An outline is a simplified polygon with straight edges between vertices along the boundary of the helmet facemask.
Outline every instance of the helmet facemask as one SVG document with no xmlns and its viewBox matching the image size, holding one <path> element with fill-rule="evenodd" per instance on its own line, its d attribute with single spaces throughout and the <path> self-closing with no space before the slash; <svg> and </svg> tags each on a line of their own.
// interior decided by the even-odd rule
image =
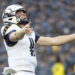
<svg viewBox="0 0 75 75">
<path fill-rule="evenodd" d="M 24 11 L 22 12 L 26 14 L 26 18 L 23 19 L 19 16 L 15 16 L 20 19 L 19 24 L 23 24 L 26 25 L 29 21 L 27 17 L 27 11 L 23 9 L 20 9 L 16 11 L 16 13 L 20 11 Z"/>
</svg>

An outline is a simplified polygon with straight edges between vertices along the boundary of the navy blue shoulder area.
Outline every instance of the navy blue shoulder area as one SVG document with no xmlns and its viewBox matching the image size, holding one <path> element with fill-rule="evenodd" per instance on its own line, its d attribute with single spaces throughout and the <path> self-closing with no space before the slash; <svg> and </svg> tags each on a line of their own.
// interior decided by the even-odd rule
<svg viewBox="0 0 75 75">
<path fill-rule="evenodd" d="M 9 38 L 9 37 L 11 33 L 16 31 L 17 30 L 13 30 L 11 31 L 6 35 L 4 37 L 6 44 L 11 47 L 12 46 L 13 46 L 18 42 L 12 42 Z"/>
<path fill-rule="evenodd" d="M 35 34 L 35 42 L 37 42 L 40 36 L 37 34 Z"/>
</svg>

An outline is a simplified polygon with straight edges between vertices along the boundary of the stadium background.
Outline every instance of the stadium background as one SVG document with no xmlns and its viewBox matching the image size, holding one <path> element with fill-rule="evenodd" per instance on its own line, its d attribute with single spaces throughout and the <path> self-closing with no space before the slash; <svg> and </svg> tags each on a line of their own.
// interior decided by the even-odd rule
<svg viewBox="0 0 75 75">
<path fill-rule="evenodd" d="M 68 34 L 75 33 L 75 0 L 0 0 L 0 29 L 3 25 L 2 18 L 2 14 L 4 10 L 7 6 L 15 3 L 23 5 L 23 6 L 28 8 L 27 9 L 29 15 L 28 15 L 30 18 L 32 22 L 32 26 L 34 27 L 35 32 L 39 34 L 40 35 L 48 36 L 52 37 L 55 36 Z M 60 57 L 64 66 L 66 71 L 66 75 L 75 75 L 75 40 L 74 42 L 68 43 L 64 45 L 59 46 L 43 47 L 45 46 L 40 47 L 38 46 L 34 49 L 36 49 L 37 60 L 38 64 L 36 70 L 36 75 L 52 75 L 51 69 L 55 62 L 55 58 L 58 56 Z M 7 56 L 5 46 L 4 48 L 3 40 L 0 32 L 0 75 L 3 75 L 1 74 L 2 72 L 4 67 L 7 66 L 8 66 L 7 60 Z"/>
</svg>

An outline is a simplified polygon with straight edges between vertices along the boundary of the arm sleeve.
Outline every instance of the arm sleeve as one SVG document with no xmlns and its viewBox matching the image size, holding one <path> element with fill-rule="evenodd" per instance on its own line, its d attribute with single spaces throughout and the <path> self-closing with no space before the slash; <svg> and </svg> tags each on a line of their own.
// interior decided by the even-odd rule
<svg viewBox="0 0 75 75">
<path fill-rule="evenodd" d="M 12 42 L 9 38 L 11 33 L 14 32 L 16 32 L 16 30 L 14 30 L 10 31 L 7 35 L 4 36 L 5 41 L 8 46 L 13 46 L 18 42 L 16 41 L 17 42 Z"/>
<path fill-rule="evenodd" d="M 36 34 L 35 35 L 35 42 L 37 42 L 40 37 L 40 35 Z"/>
</svg>

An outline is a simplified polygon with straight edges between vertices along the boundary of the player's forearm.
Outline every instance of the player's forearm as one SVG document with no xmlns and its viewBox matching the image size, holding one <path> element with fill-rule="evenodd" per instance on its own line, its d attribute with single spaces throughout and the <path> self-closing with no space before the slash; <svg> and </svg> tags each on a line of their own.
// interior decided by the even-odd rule
<svg viewBox="0 0 75 75">
<path fill-rule="evenodd" d="M 70 34 L 72 35 L 66 35 L 55 37 L 54 36 L 52 45 L 59 45 L 67 43 L 72 41 L 75 40 L 75 34 Z"/>
<path fill-rule="evenodd" d="M 10 35 L 10 40 L 14 42 L 23 38 L 25 34 L 31 34 L 33 31 L 31 27 L 30 29 L 30 23 L 28 23 L 28 24 L 21 29 L 22 30 L 16 30 L 18 31 L 14 32 Z"/>
<path fill-rule="evenodd" d="M 24 37 L 25 34 L 24 29 L 23 29 L 16 31 L 14 34 L 14 41 L 20 40 L 20 39 Z"/>
<path fill-rule="evenodd" d="M 25 33 L 23 29 L 20 30 L 15 32 L 15 40 L 19 40 L 24 37 Z"/>
</svg>

